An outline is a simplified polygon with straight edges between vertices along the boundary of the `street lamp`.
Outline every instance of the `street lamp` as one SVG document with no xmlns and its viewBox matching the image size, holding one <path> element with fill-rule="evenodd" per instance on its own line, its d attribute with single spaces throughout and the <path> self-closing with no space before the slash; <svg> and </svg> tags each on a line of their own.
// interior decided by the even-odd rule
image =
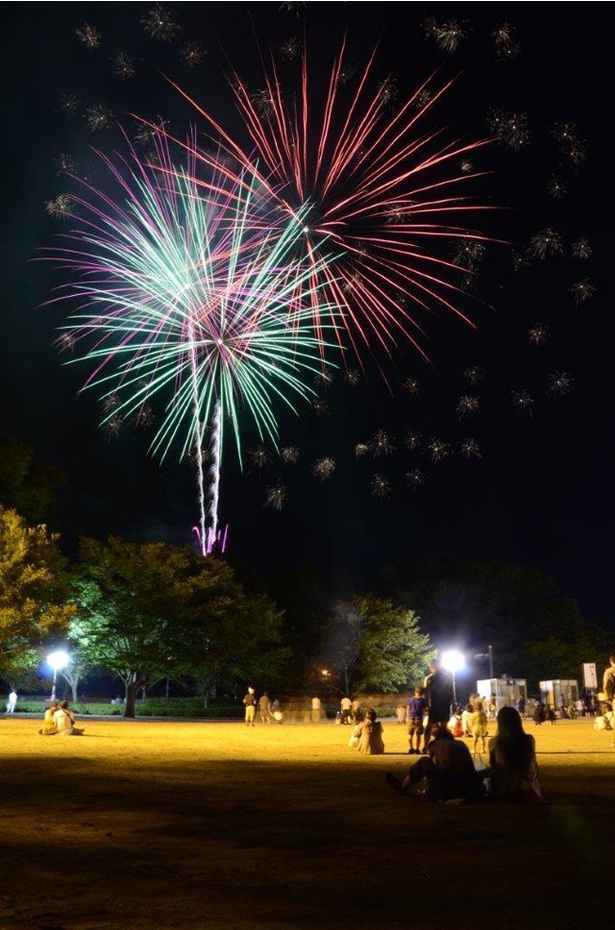
<svg viewBox="0 0 615 930">
<path fill-rule="evenodd" d="M 465 662 L 463 654 L 456 650 L 449 650 L 442 655 L 441 663 L 444 668 L 451 673 L 452 678 L 453 696 L 453 700 L 456 705 L 456 696 L 455 675 L 464 668 Z"/>
<path fill-rule="evenodd" d="M 53 680 L 51 696 L 52 702 L 56 697 L 56 688 L 57 672 L 60 671 L 68 665 L 70 658 L 68 654 L 63 650 L 56 650 L 47 656 L 47 661 L 53 670 Z"/>
</svg>

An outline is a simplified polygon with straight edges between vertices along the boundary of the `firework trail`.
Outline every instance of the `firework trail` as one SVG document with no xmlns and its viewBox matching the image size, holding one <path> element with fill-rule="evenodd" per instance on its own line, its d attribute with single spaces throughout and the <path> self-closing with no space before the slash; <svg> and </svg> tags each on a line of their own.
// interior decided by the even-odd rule
<svg viewBox="0 0 615 930">
<path fill-rule="evenodd" d="M 270 210 L 276 206 L 257 179 L 245 172 L 235 184 L 215 169 L 202 185 L 198 180 L 192 142 L 184 147 L 185 163 L 176 169 L 167 140 L 157 134 L 155 164 L 142 163 L 132 147 L 125 158 L 100 156 L 117 189 L 116 197 L 83 181 L 86 194 L 72 200 L 78 215 L 77 228 L 65 234 L 71 247 L 51 249 L 49 256 L 71 272 L 72 281 L 60 287 L 60 294 L 47 303 L 78 302 L 62 328 L 76 356 L 69 363 L 88 361 L 95 364 L 83 388 L 96 388 L 104 402 L 114 398 L 110 417 L 130 417 L 156 400 L 164 411 L 150 449 L 163 459 L 175 445 L 183 458 L 191 452 L 198 468 L 200 521 L 197 534 L 204 554 L 219 542 L 218 511 L 224 421 L 229 419 L 241 464 L 242 413 L 248 413 L 261 437 L 277 442 L 276 402 L 283 402 L 294 410 L 293 397 L 309 399 L 315 394 L 309 383 L 322 369 L 322 338 L 313 333 L 311 301 L 319 299 L 328 318 L 335 319 L 335 310 L 320 293 L 320 274 L 334 256 L 322 253 L 315 269 L 297 260 L 296 242 L 305 222 L 302 210 L 283 227 L 270 221 Z M 208 519 L 203 469 L 205 432 L 212 426 L 214 447 Z"/>
<path fill-rule="evenodd" d="M 379 84 L 375 94 L 369 90 L 375 55 L 374 51 L 363 71 L 354 78 L 354 91 L 346 85 L 345 41 L 332 64 L 324 101 L 314 94 L 305 51 L 302 57 L 300 86 L 296 97 L 286 100 L 273 56 L 268 65 L 262 55 L 264 87 L 254 94 L 231 66 L 231 86 L 248 138 L 245 144 L 229 134 L 219 122 L 175 84 L 176 89 L 190 102 L 215 132 L 216 142 L 244 167 L 257 174 L 279 202 L 281 215 L 292 219 L 304 210 L 303 249 L 316 277 L 316 264 L 324 241 L 332 243 L 342 255 L 335 268 L 327 264 L 321 268 L 330 302 L 344 310 L 336 335 L 359 356 L 361 348 L 373 350 L 378 344 L 390 352 L 403 335 L 424 355 L 419 343 L 422 331 L 418 316 L 439 307 L 470 323 L 469 318 L 458 306 L 469 269 L 463 261 L 442 257 L 451 240 L 478 243 L 486 237 L 465 227 L 465 219 L 486 207 L 472 203 L 465 188 L 480 175 L 471 168 L 470 154 L 488 142 L 443 142 L 439 132 L 421 129 L 425 116 L 452 85 L 451 81 L 433 90 L 431 77 L 392 115 L 390 83 Z M 326 322 L 323 310 L 314 298 L 313 309 L 316 332 Z M 200 157 L 210 160 L 205 150 Z"/>
</svg>

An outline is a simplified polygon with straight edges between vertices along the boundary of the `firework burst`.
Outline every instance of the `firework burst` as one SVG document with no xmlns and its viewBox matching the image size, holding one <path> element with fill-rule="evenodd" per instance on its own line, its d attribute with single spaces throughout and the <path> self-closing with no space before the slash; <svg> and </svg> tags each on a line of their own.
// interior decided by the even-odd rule
<svg viewBox="0 0 615 930">
<path fill-rule="evenodd" d="M 343 308 L 343 325 L 338 325 L 338 342 L 360 357 L 362 350 L 382 347 L 389 352 L 404 337 L 423 354 L 420 315 L 440 308 L 469 323 L 469 317 L 460 309 L 461 285 L 472 243 L 486 238 L 464 224 L 484 207 L 471 201 L 468 183 L 480 173 L 459 170 L 459 164 L 487 140 L 466 143 L 442 141 L 440 132 L 425 128 L 426 118 L 453 82 L 436 87 L 430 78 L 391 114 L 393 84 L 372 86 L 375 52 L 342 93 L 340 79 L 346 65 L 344 41 L 328 74 L 326 100 L 318 102 L 305 51 L 302 55 L 300 82 L 295 96 L 287 94 L 278 75 L 274 56 L 263 67 L 263 85 L 254 93 L 232 67 L 229 82 L 247 134 L 246 144 L 229 134 L 219 122 L 175 84 L 177 90 L 197 109 L 230 155 L 262 180 L 278 201 L 281 219 L 303 216 L 302 254 L 315 267 L 324 242 L 331 242 L 341 256 L 335 265 L 322 268 L 330 304 Z M 464 266 L 445 256 L 451 239 L 463 241 Z M 327 320 L 317 300 L 312 308 L 317 333 Z"/>
<path fill-rule="evenodd" d="M 198 465 L 200 520 L 197 534 L 205 553 L 218 539 L 218 494 L 225 421 L 229 421 L 241 463 L 242 414 L 248 413 L 262 439 L 277 443 L 277 423 L 273 407 L 279 401 L 294 409 L 292 395 L 308 400 L 314 393 L 307 382 L 323 369 L 320 334 L 316 339 L 311 326 L 311 301 L 314 284 L 313 268 L 299 264 L 291 256 L 302 227 L 302 216 L 290 221 L 285 231 L 272 233 L 267 211 L 272 208 L 255 179 L 244 176 L 236 186 L 220 175 L 210 176 L 207 187 L 197 184 L 194 159 L 176 170 L 166 140 L 158 136 L 156 169 L 142 163 L 134 149 L 121 161 L 100 156 L 116 186 L 118 197 L 83 183 L 87 194 L 79 199 L 79 227 L 67 235 L 71 247 L 50 251 L 75 277 L 51 303 L 70 299 L 78 304 L 62 329 L 74 339 L 77 361 L 87 360 L 95 365 L 84 387 L 97 389 L 107 406 L 103 421 L 110 424 L 134 416 L 146 405 L 163 404 L 163 415 L 152 440 L 152 452 L 163 458 L 177 445 L 182 459 L 192 448 Z M 207 508 L 202 453 L 208 427 L 211 431 L 211 482 Z"/>
</svg>

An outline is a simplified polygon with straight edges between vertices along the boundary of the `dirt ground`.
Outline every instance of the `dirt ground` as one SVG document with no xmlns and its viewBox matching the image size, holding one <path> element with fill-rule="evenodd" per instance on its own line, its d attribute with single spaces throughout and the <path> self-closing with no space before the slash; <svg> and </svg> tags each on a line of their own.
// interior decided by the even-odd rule
<svg viewBox="0 0 615 930">
<path fill-rule="evenodd" d="M 328 723 L 245 727 L 242 723 L 186 722 L 87 718 L 84 737 L 39 737 L 39 719 L 0 717 L 1 802 L 0 807 L 0 930 L 253 930 L 290 928 L 336 930 L 375 930 L 448 926 L 463 930 L 496 924 L 500 930 L 583 930 L 612 910 L 613 830 L 615 807 L 613 733 L 594 731 L 592 720 L 560 721 L 554 726 L 525 725 L 536 736 L 543 787 L 550 804 L 542 806 L 467 805 L 455 808 L 397 795 L 384 784 L 387 769 L 402 775 L 410 764 L 404 727 L 385 721 L 385 756 L 366 757 L 347 747 L 349 728 Z"/>
</svg>

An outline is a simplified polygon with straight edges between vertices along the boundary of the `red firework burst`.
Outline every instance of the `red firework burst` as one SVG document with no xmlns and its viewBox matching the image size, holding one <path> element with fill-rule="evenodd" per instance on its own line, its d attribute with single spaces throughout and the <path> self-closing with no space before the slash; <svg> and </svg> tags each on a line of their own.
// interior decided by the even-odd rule
<svg viewBox="0 0 615 930">
<path fill-rule="evenodd" d="M 346 44 L 344 40 L 331 66 L 324 94 L 318 92 L 309 72 L 307 52 L 303 51 L 299 87 L 289 96 L 279 77 L 274 58 L 262 59 L 264 87 L 254 93 L 231 66 L 230 84 L 248 136 L 244 143 L 230 135 L 217 120 L 177 85 L 173 85 L 192 104 L 215 132 L 215 141 L 244 167 L 248 166 L 278 198 L 281 218 L 295 216 L 300 207 L 310 204 L 304 239 L 305 255 L 313 262 L 325 246 L 340 256 L 325 272 L 330 299 L 344 310 L 344 327 L 338 323 L 338 340 L 360 357 L 361 344 L 371 350 L 378 343 L 388 351 L 404 336 L 422 353 L 420 314 L 440 307 L 469 323 L 469 317 L 459 308 L 468 265 L 444 256 L 452 240 L 483 242 L 486 235 L 469 229 L 464 221 L 476 211 L 488 209 L 466 194 L 469 182 L 485 173 L 466 170 L 469 153 L 490 141 L 446 141 L 441 130 L 424 129 L 426 117 L 454 82 L 448 81 L 436 87 L 433 74 L 392 114 L 390 99 L 373 79 L 375 49 L 361 73 L 354 74 L 352 88 L 346 80 Z M 312 309 L 317 330 L 323 323 L 317 300 Z"/>
</svg>

